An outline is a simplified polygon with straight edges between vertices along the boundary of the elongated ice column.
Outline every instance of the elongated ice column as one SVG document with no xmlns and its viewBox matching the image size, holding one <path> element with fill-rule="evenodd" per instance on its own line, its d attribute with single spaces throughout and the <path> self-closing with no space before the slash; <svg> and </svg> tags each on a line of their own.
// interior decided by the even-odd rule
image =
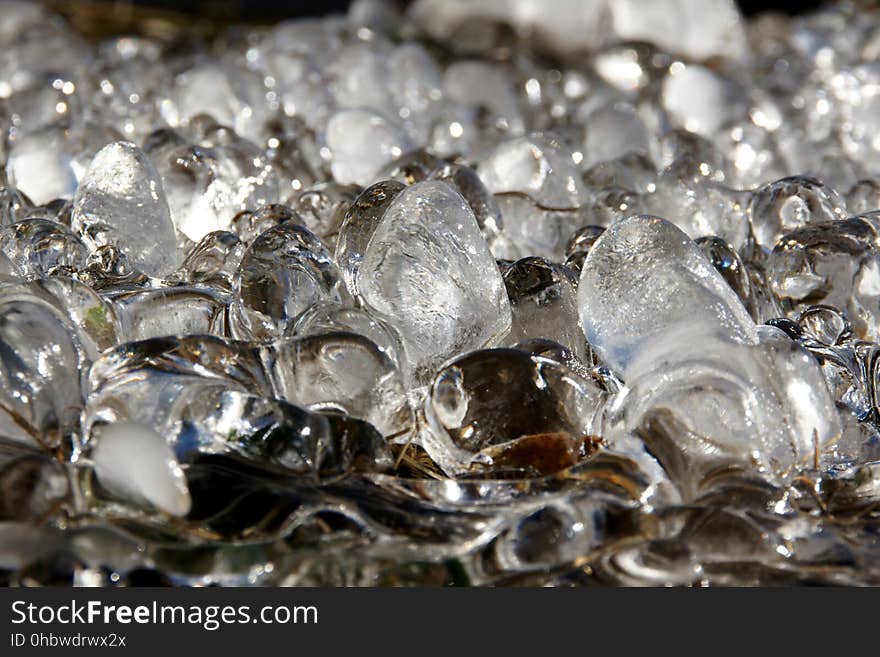
<svg viewBox="0 0 880 657">
<path fill-rule="evenodd" d="M 159 277 L 171 273 L 179 264 L 176 234 L 159 176 L 145 154 L 136 145 L 126 142 L 114 142 L 106 146 L 95 155 L 76 193 L 72 221 L 72 226 L 92 249 L 111 243 L 125 253 L 133 266 L 149 275 Z"/>
<path fill-rule="evenodd" d="M 622 375 L 627 385 L 614 404 L 625 432 L 644 430 L 643 420 L 655 411 L 669 412 L 690 432 L 680 437 L 680 449 L 692 462 L 705 462 L 721 457 L 751 462 L 776 475 L 803 461 L 836 436 L 839 430 L 835 409 L 815 361 L 792 341 L 786 342 L 757 328 L 737 296 L 687 236 L 666 220 L 648 216 L 634 216 L 613 224 L 594 245 L 584 262 L 578 291 L 580 320 L 587 338 L 606 363 Z"/>
<path fill-rule="evenodd" d="M 401 332 L 408 361 L 419 379 L 428 378 L 441 362 L 459 353 L 487 345 L 508 331 L 511 321 L 511 312 L 501 275 L 481 234 L 472 210 L 461 195 L 445 182 L 427 181 L 405 188 L 392 202 L 370 237 L 356 273 L 356 289 L 365 303 L 395 320 L 396 326 Z"/>
<path fill-rule="evenodd" d="M 184 516 L 190 511 L 191 500 L 185 477 L 168 442 L 152 429 L 139 424 L 119 423 L 102 427 L 92 456 L 96 474 L 100 484 L 110 492 L 120 497 L 149 505 L 176 516 Z"/>
</svg>

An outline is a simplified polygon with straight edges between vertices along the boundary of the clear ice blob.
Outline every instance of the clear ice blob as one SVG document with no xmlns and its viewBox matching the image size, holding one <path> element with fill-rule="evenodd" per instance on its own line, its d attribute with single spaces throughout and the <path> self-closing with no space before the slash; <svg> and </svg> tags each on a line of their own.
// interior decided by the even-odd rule
<svg viewBox="0 0 880 657">
<path fill-rule="evenodd" d="M 391 202 L 370 236 L 355 276 L 357 294 L 364 303 L 391 318 L 403 338 L 407 362 L 415 373 L 415 379 L 424 381 L 441 362 L 459 353 L 487 345 L 503 336 L 510 327 L 510 307 L 499 271 L 480 232 L 473 212 L 462 196 L 446 183 L 438 181 L 425 181 L 403 189 Z"/>
<path fill-rule="evenodd" d="M 577 208 L 587 200 L 587 193 L 570 150 L 553 136 L 537 133 L 502 142 L 492 153 L 480 162 L 477 171 L 486 188 L 494 194 L 506 192 L 518 192 L 529 196 L 543 207 L 553 209 L 564 209 Z"/>
<path fill-rule="evenodd" d="M 124 253 L 133 266 L 147 274 L 159 277 L 173 272 L 181 261 L 175 232 L 159 175 L 145 154 L 136 145 L 126 142 L 114 142 L 101 149 L 92 160 L 76 193 L 71 226 L 92 249 L 107 245 L 115 246 Z"/>
<path fill-rule="evenodd" d="M 845 204 L 837 192 L 813 178 L 802 176 L 794 176 L 769 183 L 754 191 L 749 207 L 749 217 L 753 233 L 759 244 L 771 250 L 782 235 L 802 227 L 809 223 L 829 221 L 846 217 Z"/>
<path fill-rule="evenodd" d="M 317 301 L 328 299 L 339 301 L 344 290 L 336 265 L 320 240 L 304 227 L 286 222 L 262 233 L 244 253 L 233 286 L 233 299 L 230 309 L 230 326 L 233 336 L 243 339 L 266 340 L 281 336 L 298 315 Z"/>
</svg>

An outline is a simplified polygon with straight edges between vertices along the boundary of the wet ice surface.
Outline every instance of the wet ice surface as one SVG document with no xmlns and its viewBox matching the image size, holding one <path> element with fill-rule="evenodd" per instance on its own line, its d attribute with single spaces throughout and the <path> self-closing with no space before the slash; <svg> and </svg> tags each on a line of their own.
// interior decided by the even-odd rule
<svg viewBox="0 0 880 657">
<path fill-rule="evenodd" d="M 0 491 L 0 582 L 12 584 L 557 585 L 880 584 L 880 394 L 880 159 L 876 134 L 878 15 L 845 4 L 794 19 L 764 16 L 745 22 L 730 1 L 662 0 L 646 8 L 632 0 L 479 2 L 419 0 L 404 13 L 374 0 L 360 0 L 347 15 L 235 28 L 208 44 L 128 36 L 90 42 L 28 3 L 5 3 L 0 16 Z"/>
</svg>

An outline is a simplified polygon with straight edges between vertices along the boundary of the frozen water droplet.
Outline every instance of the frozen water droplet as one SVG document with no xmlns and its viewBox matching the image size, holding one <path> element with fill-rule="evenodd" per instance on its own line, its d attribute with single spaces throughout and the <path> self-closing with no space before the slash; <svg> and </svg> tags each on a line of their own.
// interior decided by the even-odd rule
<svg viewBox="0 0 880 657">
<path fill-rule="evenodd" d="M 754 192 L 749 207 L 750 222 L 756 239 L 764 247 L 771 248 L 782 235 L 802 227 L 809 223 L 835 220 L 845 217 L 845 209 L 843 201 L 835 191 L 815 179 L 803 176 L 795 176 L 766 184 Z"/>
<path fill-rule="evenodd" d="M 174 516 L 185 516 L 190 512 L 191 500 L 184 474 L 177 461 L 171 448 L 163 437 L 149 428 L 139 424 L 119 423 L 101 427 L 92 455 L 96 475 L 101 485 L 113 494 L 127 500 L 149 505 Z"/>
<path fill-rule="evenodd" d="M 603 226 L 588 225 L 578 229 L 572 234 L 566 246 L 565 253 L 566 256 L 565 265 L 579 274 L 585 259 L 592 247 L 605 230 Z"/>
<path fill-rule="evenodd" d="M 609 417 L 621 419 L 623 432 L 651 432 L 650 423 L 668 415 L 668 421 L 683 428 L 672 439 L 686 463 L 710 464 L 729 459 L 755 465 L 771 477 L 783 475 L 834 438 L 839 428 L 833 404 L 817 364 L 808 353 L 786 337 L 763 336 L 735 294 L 692 241 L 670 223 L 652 217 L 638 216 L 613 224 L 596 243 L 585 261 L 578 290 L 582 324 L 591 344 L 611 367 L 620 370 L 628 385 L 616 399 Z M 612 419 L 607 432 L 620 435 Z M 638 298 L 637 307 L 627 301 Z"/>
<path fill-rule="evenodd" d="M 330 249 L 335 248 L 337 236 L 346 213 L 353 204 L 361 192 L 360 187 L 353 185 L 341 185 L 337 183 L 329 182 L 317 184 L 299 193 L 291 202 L 292 207 L 301 217 L 307 227 L 324 241 Z"/>
<path fill-rule="evenodd" d="M 846 208 L 850 213 L 855 215 L 880 210 L 880 184 L 877 180 L 871 179 L 866 180 L 862 180 L 854 184 L 846 194 Z"/>
<path fill-rule="evenodd" d="M 319 239 L 304 227 L 287 222 L 261 234 L 245 252 L 235 279 L 230 315 L 231 329 L 234 336 L 249 339 L 264 340 L 281 337 L 299 314 L 317 301 L 329 299 L 339 301 L 343 290 L 337 269 L 330 255 Z"/>
<path fill-rule="evenodd" d="M 245 244 L 249 245 L 263 232 L 287 222 L 297 225 L 304 226 L 305 224 L 301 216 L 289 207 L 281 204 L 273 204 L 262 207 L 254 212 L 246 211 L 238 213 L 232 221 L 232 230 Z"/>
<path fill-rule="evenodd" d="M 747 194 L 733 190 L 711 181 L 699 174 L 695 176 L 688 171 L 684 172 L 671 167 L 657 179 L 655 193 L 641 196 L 642 202 L 649 213 L 668 218 L 693 239 L 709 236 L 719 236 L 737 248 L 743 248 L 750 230 L 746 209 Z"/>
<path fill-rule="evenodd" d="M 223 231 L 216 231 L 206 235 L 190 252 L 181 267 L 180 273 L 188 282 L 213 286 L 228 291 L 232 289 L 234 277 L 245 251 L 245 247 L 234 233 Z"/>
<path fill-rule="evenodd" d="M 673 339 L 674 335 L 721 334 L 741 343 L 752 344 L 756 342 L 755 325 L 736 295 L 687 235 L 665 220 L 648 216 L 634 216 L 611 225 L 593 246 L 583 265 L 578 291 L 581 324 L 589 342 L 600 354 L 607 364 L 627 377 L 634 368 L 642 350 L 649 344 Z"/>
<path fill-rule="evenodd" d="M 3 288 L 0 292 L 0 383 L 0 434 L 16 440 L 55 447 L 76 428 L 82 403 L 80 385 L 81 354 L 63 315 L 49 304 L 31 295 L 23 288 Z"/>
<path fill-rule="evenodd" d="M 844 310 L 852 322 L 856 334 L 863 339 L 874 341 L 880 340 L 880 258 L 878 230 L 880 218 L 873 213 L 847 219 L 811 223 L 781 237 L 768 260 L 769 284 L 789 314 L 796 314 L 817 303 L 828 305 Z"/>
<path fill-rule="evenodd" d="M 31 201 L 17 190 L 9 186 L 4 185 L 0 187 L 0 226 L 14 223 L 24 218 L 31 206 Z"/>
<path fill-rule="evenodd" d="M 190 445 L 184 458 L 190 461 L 195 454 L 207 454 L 240 453 L 252 459 L 279 462 L 294 470 L 308 473 L 316 467 L 315 459 L 307 457 L 306 453 L 314 454 L 327 437 L 327 425 L 317 416 L 290 404 L 233 389 L 213 387 L 196 396 L 186 399 L 179 409 L 180 423 L 191 436 L 187 439 Z M 179 443 L 185 442 L 179 437 Z"/>
<path fill-rule="evenodd" d="M 302 337 L 337 332 L 353 333 L 366 337 L 387 354 L 399 369 L 404 369 L 404 350 L 399 334 L 387 318 L 383 318 L 378 312 L 373 309 L 343 306 L 331 301 L 324 301 L 315 304 L 301 314 L 293 327 L 293 336 Z"/>
<path fill-rule="evenodd" d="M 110 244 L 119 248 L 128 258 L 133 266 L 150 275 L 161 276 L 171 273 L 179 264 L 178 250 L 176 236 L 158 174 L 143 152 L 132 143 L 116 142 L 105 147 L 95 155 L 76 194 L 72 221 L 74 228 L 92 248 Z"/>
<path fill-rule="evenodd" d="M 55 309 L 67 322 L 77 345 L 83 350 L 87 359 L 92 360 L 103 351 L 117 343 L 120 331 L 118 318 L 111 302 L 104 299 L 86 284 L 78 280 L 61 276 L 53 276 L 15 287 L 10 287 L 5 290 L 7 298 L 17 298 L 38 299 Z M 87 372 L 84 367 L 82 374 L 83 381 Z"/>
<path fill-rule="evenodd" d="M 13 283 L 19 281 L 21 276 L 13 261 L 0 250 L 0 284 Z"/>
<path fill-rule="evenodd" d="M 469 28 L 487 23 L 512 26 L 522 36 L 533 40 L 542 47 L 560 55 L 601 45 L 609 36 L 607 23 L 609 19 L 607 0 L 585 4 L 576 0 L 556 0 L 551 9 L 539 0 L 486 0 L 477 4 L 466 0 L 417 0 L 409 10 L 409 15 L 421 28 L 434 37 L 458 45 L 456 37 Z"/>
<path fill-rule="evenodd" d="M 505 69 L 499 65 L 481 61 L 456 61 L 446 68 L 443 81 L 443 90 L 448 97 L 460 105 L 470 108 L 486 108 L 489 113 L 488 120 L 492 122 L 494 128 L 511 135 L 520 135 L 524 132 L 525 126 L 519 106 L 519 101 Z M 463 127 L 460 123 L 459 127 L 463 132 Z"/>
<path fill-rule="evenodd" d="M 620 39 L 628 41 L 646 41 L 657 45 L 664 50 L 682 54 L 696 60 L 706 60 L 715 57 L 742 59 L 748 57 L 749 43 L 739 10 L 734 0 L 663 0 L 646 4 L 638 0 L 611 0 L 610 5 L 613 31 Z"/>
<path fill-rule="evenodd" d="M 102 130 L 91 124 L 72 126 L 54 123 L 36 131 L 24 135 L 10 144 L 7 162 L 7 169 L 10 181 L 18 190 L 24 193 L 36 204 L 45 204 L 57 198 L 73 199 L 79 182 L 93 154 L 103 146 L 117 137 L 113 131 Z"/>
<path fill-rule="evenodd" d="M 358 108 L 342 110 L 333 115 L 327 123 L 326 134 L 326 142 L 331 154 L 331 171 L 335 180 L 343 185 L 352 183 L 365 186 L 375 182 L 375 177 L 383 167 L 414 147 L 401 129 L 380 115 L 370 110 Z"/>
<path fill-rule="evenodd" d="M 704 254 L 747 308 L 751 308 L 753 304 L 751 296 L 751 281 L 745 265 L 736 250 L 728 243 L 717 237 L 712 236 L 699 238 L 695 241 Z"/>
<path fill-rule="evenodd" d="M 728 82 L 707 68 L 696 65 L 679 66 L 679 68 L 673 68 L 662 84 L 662 104 L 677 126 L 710 138 L 737 115 L 738 106 L 733 97 L 734 93 Z"/>
<path fill-rule="evenodd" d="M 218 391 L 234 390 L 270 397 L 272 387 L 265 373 L 258 350 L 245 343 L 234 342 L 211 336 L 177 336 L 126 343 L 104 353 L 94 363 L 89 374 L 89 397 L 83 416 L 82 438 L 76 446 L 79 453 L 91 444 L 93 429 L 109 422 L 133 422 L 151 427 L 172 442 L 178 458 L 183 461 L 187 454 L 199 447 L 182 423 L 180 413 L 192 400 L 204 399 Z"/>
<path fill-rule="evenodd" d="M 545 208 L 558 209 L 577 208 L 587 200 L 587 194 L 576 165 L 569 150 L 552 136 L 537 133 L 502 142 L 490 155 L 480 162 L 477 171 L 489 191 L 495 194 L 507 192 L 517 192 L 528 195 Z"/>
<path fill-rule="evenodd" d="M 358 271 L 370 240 L 389 207 L 396 197 L 406 187 L 402 183 L 390 180 L 377 183 L 364 190 L 357 198 L 345 215 L 336 246 L 335 259 L 349 292 L 355 297 L 359 295 L 358 284 Z"/>
<path fill-rule="evenodd" d="M 367 338 L 352 333 L 334 332 L 276 342 L 265 350 L 271 362 L 270 368 L 279 398 L 314 410 L 336 410 L 370 422 L 384 435 L 389 436 L 399 434 L 411 425 L 412 417 L 404 395 L 404 389 L 400 374 L 391 358 Z"/>
<path fill-rule="evenodd" d="M 24 220 L 0 229 L 0 249 L 12 260 L 21 276 L 28 279 L 42 278 L 59 271 L 66 272 L 74 272 L 84 267 L 88 251 L 79 238 L 62 224 L 45 219 L 34 218 Z"/>
<path fill-rule="evenodd" d="M 172 137 L 165 141 L 160 140 L 147 149 L 160 175 L 174 225 L 181 234 L 194 241 L 199 241 L 208 233 L 218 230 L 232 230 L 234 217 L 241 211 L 254 211 L 263 206 L 278 202 L 278 180 L 273 167 L 256 145 L 215 124 L 206 126 L 206 134 L 195 144 L 188 144 L 179 137 Z"/>
<path fill-rule="evenodd" d="M 228 299 L 215 292 L 205 289 L 177 286 L 172 288 L 138 291 L 122 294 L 114 298 L 114 306 L 120 319 L 122 341 L 136 341 L 157 337 L 181 335 L 225 335 L 225 312 Z"/>
<path fill-rule="evenodd" d="M 513 344 L 536 338 L 542 338 L 554 341 L 569 349 L 576 357 L 584 359 L 586 355 L 586 344 L 578 323 L 577 280 L 573 272 L 540 258 L 531 257 L 517 261 L 504 271 L 503 276 L 511 306 L 513 320 L 507 343 Z"/>
<path fill-rule="evenodd" d="M 646 125 L 631 106 L 623 104 L 616 104 L 599 108 L 591 112 L 585 121 L 584 136 L 584 159 L 581 166 L 585 168 L 602 161 L 617 159 L 630 153 L 638 153 L 649 157 L 653 153 L 652 137 Z"/>
<path fill-rule="evenodd" d="M 503 221 L 502 234 L 513 246 L 519 254 L 543 257 L 557 262 L 563 260 L 566 242 L 575 231 L 587 221 L 581 209 L 571 210 L 553 210 L 541 207 L 530 198 L 522 194 L 505 193 L 495 196 Z"/>
<path fill-rule="evenodd" d="M 416 378 L 424 380 L 442 361 L 458 353 L 486 345 L 502 336 L 510 327 L 510 308 L 500 274 L 480 232 L 472 211 L 460 194 L 444 182 L 428 181 L 405 188 L 391 203 L 369 240 L 356 276 L 356 288 L 363 301 L 385 315 L 392 317 L 404 340 L 407 361 L 416 373 Z"/>
<path fill-rule="evenodd" d="M 451 362 L 438 372 L 431 386 L 426 405 L 426 413 L 432 432 L 421 437 L 425 449 L 448 472 L 461 472 L 467 469 L 480 451 L 526 438 L 535 442 L 530 448 L 540 455 L 543 443 L 552 445 L 557 434 L 572 444 L 592 434 L 603 396 L 596 385 L 582 378 L 560 362 L 512 349 L 478 350 Z"/>
<path fill-rule="evenodd" d="M 234 66 L 228 61 L 225 66 L 212 62 L 196 64 L 176 77 L 166 98 L 159 102 L 163 117 L 170 126 L 186 125 L 192 118 L 202 114 L 208 114 L 222 124 L 232 126 L 237 133 L 253 139 L 259 139 L 268 111 L 265 96 L 267 92 L 262 79 L 256 72 Z"/>
</svg>

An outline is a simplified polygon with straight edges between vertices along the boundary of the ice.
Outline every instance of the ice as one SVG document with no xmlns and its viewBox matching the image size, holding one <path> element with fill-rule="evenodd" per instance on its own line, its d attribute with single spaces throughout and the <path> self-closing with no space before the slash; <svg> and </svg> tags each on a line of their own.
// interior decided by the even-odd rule
<svg viewBox="0 0 880 657">
<path fill-rule="evenodd" d="M 342 184 L 355 184 L 366 186 L 376 181 L 375 176 L 384 166 L 414 147 L 403 130 L 381 115 L 370 110 L 358 108 L 340 110 L 329 119 L 326 130 L 326 144 L 330 152 L 332 173 L 335 180 Z"/>
<path fill-rule="evenodd" d="M 164 436 L 173 447 L 180 460 L 201 444 L 189 435 L 187 426 L 181 422 L 180 414 L 187 405 L 210 395 L 230 390 L 270 397 L 271 384 L 264 370 L 258 351 L 243 343 L 234 342 L 211 336 L 180 336 L 125 343 L 114 349 L 108 350 L 96 360 L 89 373 L 89 399 L 83 414 L 82 438 L 76 444 L 77 455 L 86 452 L 94 439 L 93 432 L 103 424 L 120 422 L 144 425 Z"/>
<path fill-rule="evenodd" d="M 185 428 L 188 444 L 184 458 L 194 460 L 200 455 L 239 454 L 255 461 L 278 464 L 297 473 L 314 474 L 320 468 L 322 455 L 331 445 L 329 424 L 325 418 L 294 405 L 237 390 L 215 387 L 205 390 L 202 394 L 185 399 L 178 409 L 180 426 Z"/>
<path fill-rule="evenodd" d="M 114 307 L 120 319 L 122 341 L 137 341 L 156 337 L 199 334 L 225 336 L 225 315 L 229 298 L 209 290 L 177 286 L 172 288 L 124 293 L 114 298 Z"/>
<path fill-rule="evenodd" d="M 238 134 L 257 140 L 262 134 L 263 123 L 268 117 L 267 91 L 263 79 L 255 72 L 242 68 L 207 61 L 198 62 L 175 77 L 166 96 L 159 104 L 163 118 L 171 127 L 186 126 L 193 117 L 206 114 L 220 123 L 232 127 Z"/>
<path fill-rule="evenodd" d="M 563 364 L 551 359 L 512 349 L 493 349 L 476 351 L 453 361 L 440 370 L 432 383 L 425 410 L 431 431 L 421 438 L 427 451 L 448 472 L 461 472 L 480 464 L 490 467 L 498 460 L 503 461 L 504 452 L 494 448 L 513 448 L 516 440 L 524 456 L 531 452 L 536 456 L 530 463 L 528 458 L 516 465 L 527 468 L 540 460 L 542 451 L 548 450 L 543 457 L 553 462 L 559 449 L 572 460 L 564 465 L 571 465 L 587 454 L 588 448 L 584 443 L 598 428 L 596 424 L 603 397 L 601 390 L 591 381 L 583 379 Z M 514 454 L 507 451 L 508 462 L 513 461 Z"/>
<path fill-rule="evenodd" d="M 19 281 L 20 275 L 17 268 L 10 258 L 0 251 L 0 284 L 13 283 Z"/>
<path fill-rule="evenodd" d="M 446 70 L 443 80 L 443 92 L 454 102 L 465 108 L 485 108 L 489 114 L 486 121 L 496 129 L 516 136 L 524 132 L 524 123 L 517 98 L 504 69 L 498 65 L 475 60 L 454 62 Z M 463 132 L 464 128 L 460 122 L 457 132 Z"/>
<path fill-rule="evenodd" d="M 394 48 L 388 57 L 388 77 L 387 84 L 400 116 L 405 118 L 405 125 L 410 135 L 421 142 L 426 141 L 436 109 L 437 103 L 442 97 L 442 77 L 439 67 L 427 49 L 420 44 L 409 42 Z"/>
<path fill-rule="evenodd" d="M 276 342 L 265 351 L 278 398 L 314 410 L 335 410 L 370 422 L 385 436 L 399 435 L 410 427 L 412 419 L 406 400 L 402 377 L 394 361 L 374 343 L 360 335 L 338 331 Z"/>
<path fill-rule="evenodd" d="M 36 279 L 60 272 L 75 272 L 84 267 L 88 251 L 80 239 L 61 223 L 45 219 L 36 218 L 24 220 L 0 229 L 0 249 L 13 263 L 21 276 L 28 279 Z"/>
<path fill-rule="evenodd" d="M 215 286 L 227 291 L 232 289 L 234 278 L 245 251 L 245 247 L 236 235 L 227 231 L 215 231 L 208 234 L 190 251 L 182 265 L 179 273 L 189 282 Z"/>
<path fill-rule="evenodd" d="M 712 236 L 720 237 L 737 248 L 742 248 L 746 243 L 749 233 L 749 224 L 747 212 L 748 195 L 707 179 L 699 173 L 699 164 L 695 174 L 692 165 L 697 163 L 680 160 L 657 178 L 654 194 L 642 195 L 640 201 L 649 213 L 668 218 L 693 239 Z"/>
<path fill-rule="evenodd" d="M 72 221 L 73 228 L 91 248 L 112 244 L 125 254 L 133 266 L 149 275 L 162 276 L 171 273 L 180 263 L 176 235 L 159 175 L 144 153 L 136 145 L 126 142 L 115 142 L 102 148 L 92 160 L 76 193 Z"/>
<path fill-rule="evenodd" d="M 539 256 L 555 261 L 563 260 L 565 247 L 571 235 L 587 221 L 584 212 L 579 209 L 573 210 L 554 210 L 541 207 L 526 195 L 507 193 L 496 195 L 495 199 L 503 219 L 502 235 L 509 241 L 517 254 Z"/>
<path fill-rule="evenodd" d="M 399 369 L 405 370 L 404 351 L 400 336 L 389 318 L 382 316 L 372 309 L 343 306 L 331 301 L 323 301 L 313 305 L 298 317 L 290 332 L 297 337 L 301 337 L 336 332 L 346 332 L 353 333 L 366 337 L 387 355 Z"/>
<path fill-rule="evenodd" d="M 880 337 L 880 254 L 878 250 L 878 231 L 880 218 L 873 213 L 844 219 L 811 223 L 781 237 L 769 258 L 768 269 L 771 288 L 790 314 L 798 313 L 815 304 L 825 304 L 845 311 L 857 335 L 864 340 L 877 341 Z"/>
<path fill-rule="evenodd" d="M 697 60 L 704 60 L 716 57 L 739 59 L 748 58 L 749 46 L 741 16 L 734 0 L 664 0 L 644 3 L 639 0 L 610 0 L 613 32 L 622 40 L 650 42 L 665 50 L 684 55 Z"/>
<path fill-rule="evenodd" d="M 318 301 L 327 299 L 341 301 L 344 290 L 336 265 L 321 241 L 305 228 L 290 222 L 286 222 L 262 233 L 244 253 L 233 285 L 233 299 L 230 309 L 230 327 L 233 335 L 243 339 L 266 340 L 282 336 L 299 314 Z"/>
<path fill-rule="evenodd" d="M 587 200 L 587 195 L 570 150 L 552 136 L 541 134 L 533 134 L 503 142 L 488 157 L 483 160 L 477 169 L 481 179 L 489 191 L 495 194 L 507 192 L 518 192 L 529 196 L 543 207 L 551 209 L 564 209 L 577 208 Z"/>
<path fill-rule="evenodd" d="M 584 158 L 582 166 L 588 167 L 599 162 L 617 159 L 630 153 L 638 153 L 649 157 L 654 150 L 652 135 L 634 108 L 625 104 L 619 103 L 594 109 L 585 120 L 583 147 Z"/>
<path fill-rule="evenodd" d="M 750 312 L 751 316 L 757 320 L 758 313 L 752 291 L 752 284 L 749 272 L 739 254 L 729 243 L 718 237 L 710 236 L 699 238 L 695 242 L 706 257 L 720 274 Z"/>
<path fill-rule="evenodd" d="M 36 20 L 34 15 L 24 18 L 22 12 L 14 11 L 14 15 L 9 22 L 0 57 L 0 96 L 6 97 L 52 75 L 59 79 L 77 81 L 84 80 L 89 66 L 93 60 L 92 51 L 82 37 L 73 30 L 70 25 L 54 16 L 49 16 L 44 20 Z M 3 8 L 4 18 L 8 15 L 6 7 Z"/>
<path fill-rule="evenodd" d="M 0 396 L 0 434 L 17 441 L 54 448 L 77 427 L 82 402 L 79 382 L 81 365 L 84 358 L 64 315 L 51 305 L 22 289 L 3 287 L 0 291 L 0 377 L 2 392 Z"/>
<path fill-rule="evenodd" d="M 835 3 L 818 11 L 741 17 L 733 0 L 421 0 L 405 3 L 357 0 L 347 13 L 258 25 L 65 12 L 69 21 L 31 3 L 0 3 L 0 585 L 608 585 L 879 584 L 874 508 L 880 499 L 880 245 L 879 12 L 865 3 Z"/>
<path fill-rule="evenodd" d="M 768 183 L 754 192 L 749 207 L 749 216 L 753 232 L 759 244 L 769 249 L 773 247 L 779 238 L 784 234 L 814 222 L 825 222 L 845 217 L 845 205 L 837 192 L 816 179 L 804 176 L 795 176 Z"/>
<path fill-rule="evenodd" d="M 12 187 L 5 185 L 0 188 L 0 225 L 4 225 L 14 223 L 23 218 L 30 208 L 31 204 L 28 198 L 22 195 L 19 191 Z"/>
<path fill-rule="evenodd" d="M 302 191 L 291 202 L 292 209 L 301 217 L 307 228 L 317 235 L 331 249 L 335 249 L 336 238 L 346 213 L 353 204 L 361 192 L 360 188 L 354 185 L 340 185 L 336 183 L 330 182 L 317 184 Z"/>
<path fill-rule="evenodd" d="M 836 437 L 840 429 L 834 406 L 815 359 L 780 332 L 758 330 L 734 292 L 689 239 L 671 224 L 655 217 L 638 216 L 613 224 L 597 241 L 584 262 L 578 291 L 582 325 L 591 345 L 609 365 L 622 373 L 627 387 L 615 400 L 608 432 L 637 431 L 646 439 L 653 437 L 652 421 L 677 424 L 670 437 L 686 462 L 718 464 L 726 459 L 749 463 L 773 477 L 784 476 Z M 624 300 L 639 298 L 642 312 L 633 310 Z"/>
<path fill-rule="evenodd" d="M 462 196 L 447 184 L 439 181 L 428 181 L 412 185 L 401 191 L 388 207 L 372 233 L 355 276 L 355 288 L 363 302 L 387 316 L 396 318 L 396 325 L 403 338 L 407 361 L 418 379 L 423 380 L 443 361 L 458 353 L 490 344 L 505 334 L 510 327 L 510 308 L 499 271 L 480 232 L 473 213 Z"/>
<path fill-rule="evenodd" d="M 553 0 L 549 3 L 538 0 L 488 0 L 477 4 L 464 0 L 419 0 L 410 8 L 410 14 L 420 26 L 435 37 L 449 39 L 459 30 L 479 21 L 488 21 L 511 24 L 525 34 L 537 39 L 544 46 L 561 53 L 586 49 L 599 45 L 607 38 L 608 2 L 604 0 L 585 2 L 577 0 Z"/>
<path fill-rule="evenodd" d="M 113 131 L 101 129 L 91 124 L 68 125 L 55 122 L 11 141 L 6 166 L 10 182 L 20 191 L 26 194 L 34 203 L 43 204 L 58 198 L 73 199 L 80 181 L 93 155 L 106 144 L 117 138 Z"/>
<path fill-rule="evenodd" d="M 256 238 L 266 231 L 287 222 L 300 226 L 306 225 L 303 218 L 288 206 L 281 204 L 269 204 L 261 207 L 255 211 L 243 211 L 236 214 L 231 223 L 232 230 L 245 245 L 251 245 Z"/>
<path fill-rule="evenodd" d="M 221 127 L 209 122 L 205 127 L 205 135 L 195 143 L 189 143 L 177 135 L 153 135 L 155 143 L 150 143 L 146 149 L 161 177 L 161 183 L 167 196 L 171 217 L 178 232 L 194 241 L 198 241 L 212 231 L 231 229 L 234 217 L 241 211 L 253 211 L 265 205 L 278 202 L 279 184 L 273 166 L 257 146 Z"/>
<path fill-rule="evenodd" d="M 845 203 L 847 210 L 854 215 L 880 210 L 880 185 L 875 179 L 866 179 L 858 182 L 853 185 L 846 194 Z"/>
<path fill-rule="evenodd" d="M 396 197 L 404 188 L 404 184 L 394 181 L 384 181 L 371 186 L 362 192 L 345 214 L 336 246 L 335 259 L 349 292 L 354 296 L 359 296 L 358 281 L 358 272 L 373 233 L 382 220 L 389 207 Z"/>
<path fill-rule="evenodd" d="M 104 40 L 100 47 L 101 59 L 95 66 L 93 74 L 85 91 L 102 120 L 115 127 L 117 131 L 127 139 L 140 143 L 160 120 L 160 101 L 164 77 L 161 68 L 162 49 L 160 43 L 147 37 L 130 35 Z"/>
<path fill-rule="evenodd" d="M 732 97 L 735 93 L 730 84 L 706 67 L 695 65 L 678 65 L 670 68 L 670 72 L 664 81 L 662 93 L 664 107 L 677 126 L 704 136 L 712 136 L 727 123 L 735 118 L 736 99 Z"/>
<path fill-rule="evenodd" d="M 191 499 L 184 474 L 166 440 L 156 432 L 142 425 L 126 423 L 118 423 L 102 426 L 92 453 L 92 458 L 98 482 L 113 495 L 141 504 L 145 503 L 162 511 L 175 516 L 186 516 L 191 507 Z"/>
<path fill-rule="evenodd" d="M 579 358 L 584 359 L 586 355 L 586 344 L 578 322 L 577 277 L 571 270 L 536 257 L 529 257 L 516 261 L 504 270 L 503 276 L 510 302 L 513 319 L 507 342 L 513 345 L 531 339 L 542 338 L 554 341 L 567 348 Z"/>
<path fill-rule="evenodd" d="M 588 341 L 599 353 L 607 364 L 627 377 L 639 369 L 640 352 L 645 346 L 659 341 L 676 340 L 676 336 L 723 335 L 743 344 L 755 344 L 757 340 L 755 325 L 736 295 L 687 235 L 664 219 L 642 215 L 622 220 L 610 226 L 593 246 L 584 263 L 578 289 L 580 321 Z"/>
<path fill-rule="evenodd" d="M 0 443 L 2 451 L 6 452 L 0 460 L 0 489 L 4 493 L 0 503 L 0 515 L 5 521 L 28 522 L 36 524 L 56 507 L 65 502 L 70 493 L 70 487 L 65 470 L 57 461 L 45 455 L 27 448 L 20 448 L 4 441 Z"/>
<path fill-rule="evenodd" d="M 120 331 L 119 321 L 115 310 L 111 302 L 103 298 L 86 284 L 77 279 L 59 275 L 55 275 L 50 277 L 33 281 L 17 286 L 10 286 L 4 289 L 4 296 L 8 299 L 16 298 L 43 303 L 54 309 L 58 316 L 64 318 L 72 338 L 87 360 L 93 360 L 103 351 L 115 345 L 119 339 Z M 87 371 L 83 368 L 79 378 L 85 379 Z"/>
<path fill-rule="evenodd" d="M 588 225 L 580 228 L 571 235 L 566 245 L 565 254 L 565 265 L 579 274 L 585 259 L 592 247 L 605 230 L 604 226 Z"/>
</svg>

